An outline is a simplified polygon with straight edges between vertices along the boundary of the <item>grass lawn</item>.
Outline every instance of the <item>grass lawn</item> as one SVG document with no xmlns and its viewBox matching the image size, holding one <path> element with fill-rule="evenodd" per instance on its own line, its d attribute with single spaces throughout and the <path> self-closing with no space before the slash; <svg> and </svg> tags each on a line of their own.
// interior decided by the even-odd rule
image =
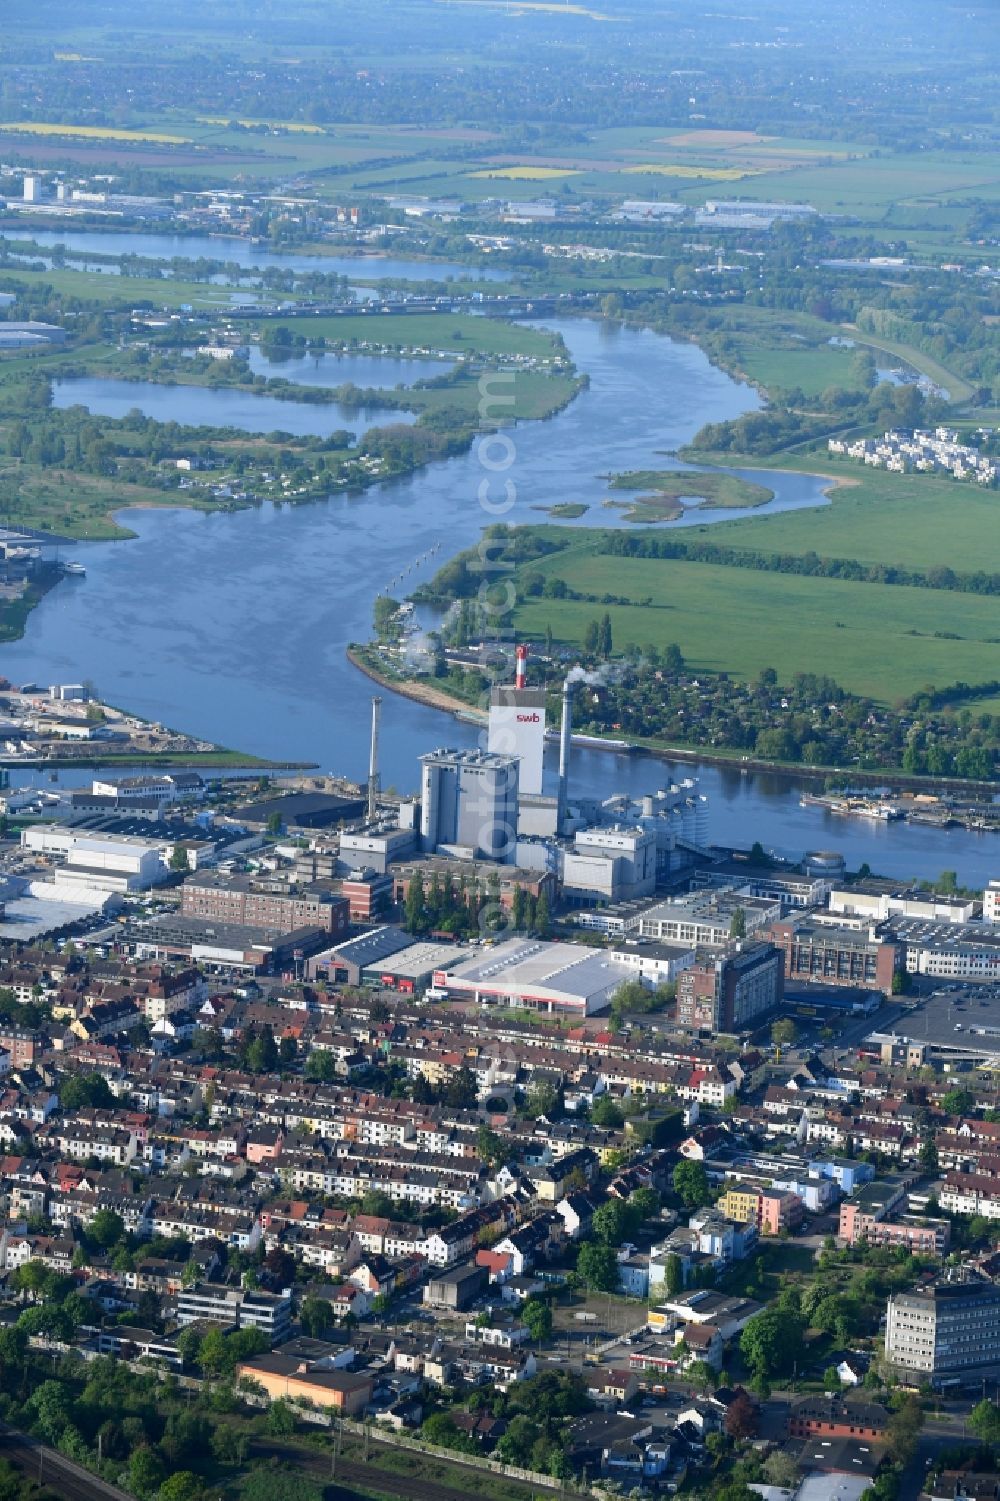
<svg viewBox="0 0 1000 1501">
<path fill-rule="evenodd" d="M 516 629 L 540 638 L 549 626 L 558 642 L 582 643 L 590 622 L 608 608 L 616 653 L 628 646 L 677 644 L 695 671 L 730 672 L 745 681 L 771 665 L 785 682 L 796 672 L 826 672 L 845 688 L 891 705 L 929 683 L 980 682 L 996 677 L 1000 640 L 1000 617 L 995 600 L 988 597 L 770 573 L 678 561 L 597 556 L 583 542 L 530 566 L 530 571 L 564 579 L 574 590 L 629 598 L 631 604 L 606 606 L 587 601 L 528 598 L 515 610 Z M 935 631 L 954 632 L 961 640 L 936 639 Z"/>
<path fill-rule="evenodd" d="M 490 355 L 519 355 L 547 359 L 562 353 L 561 343 L 555 335 L 526 325 L 473 315 L 428 313 L 424 314 L 362 314 L 339 317 L 296 318 L 293 329 L 308 338 L 323 336 L 330 342 L 353 341 L 405 347 L 419 347 L 461 354 L 475 352 Z"/>
<path fill-rule="evenodd" d="M 737 362 L 748 378 L 772 391 L 799 388 L 808 396 L 817 396 L 830 386 L 852 389 L 855 384 L 851 376 L 851 363 L 854 353 L 851 349 L 830 345 L 825 342 L 818 345 L 803 343 L 798 347 L 770 347 L 754 339 L 737 339 L 738 354 Z"/>
<path fill-rule="evenodd" d="M 829 474 L 849 483 L 832 491 L 830 506 L 727 522 L 712 527 L 711 539 L 722 545 L 797 554 L 812 550 L 824 557 L 852 558 L 867 563 L 887 563 L 926 570 L 944 564 L 957 572 L 1000 571 L 1000 493 L 970 484 L 921 475 L 901 476 L 871 470 L 853 461 L 842 461 L 827 453 L 803 451 L 788 459 L 750 460 L 774 471 L 784 468 Z M 720 461 L 746 467 L 737 455 L 719 456 Z M 937 604 L 927 606 L 936 612 Z"/>
</svg>

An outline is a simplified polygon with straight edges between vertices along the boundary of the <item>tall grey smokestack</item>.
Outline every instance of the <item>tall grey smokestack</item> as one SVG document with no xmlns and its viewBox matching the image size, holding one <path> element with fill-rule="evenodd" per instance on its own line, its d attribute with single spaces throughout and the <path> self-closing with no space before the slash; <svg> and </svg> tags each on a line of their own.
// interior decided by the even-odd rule
<svg viewBox="0 0 1000 1501">
<path fill-rule="evenodd" d="M 379 731 L 382 700 L 380 696 L 374 696 L 371 701 L 372 710 L 368 788 L 368 799 L 367 814 L 369 823 L 374 821 L 377 815 L 380 786 L 378 763 Z"/>
<path fill-rule="evenodd" d="M 568 781 L 571 747 L 572 723 L 571 695 L 572 685 L 568 676 L 563 684 L 559 768 L 557 814 L 557 832 L 561 832 L 566 817 L 568 792 Z"/>
</svg>

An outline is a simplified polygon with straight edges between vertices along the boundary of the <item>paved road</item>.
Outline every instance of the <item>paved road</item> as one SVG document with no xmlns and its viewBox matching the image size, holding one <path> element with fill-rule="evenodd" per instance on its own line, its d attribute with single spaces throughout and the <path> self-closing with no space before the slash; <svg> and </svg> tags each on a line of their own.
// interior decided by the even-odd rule
<svg viewBox="0 0 1000 1501">
<path fill-rule="evenodd" d="M 124 1492 L 94 1475 L 59 1453 L 4 1425 L 0 1429 L 0 1457 L 6 1460 L 29 1477 L 46 1485 L 66 1501 L 135 1501 Z"/>
</svg>

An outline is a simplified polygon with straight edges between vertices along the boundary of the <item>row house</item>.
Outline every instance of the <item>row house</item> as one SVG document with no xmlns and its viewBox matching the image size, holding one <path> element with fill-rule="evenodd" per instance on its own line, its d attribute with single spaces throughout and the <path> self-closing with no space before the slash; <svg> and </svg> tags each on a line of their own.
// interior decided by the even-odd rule
<svg viewBox="0 0 1000 1501">
<path fill-rule="evenodd" d="M 495 1241 L 498 1237 L 514 1227 L 517 1218 L 515 1206 L 508 1200 L 501 1199 L 467 1212 L 451 1223 L 437 1228 L 428 1234 L 425 1244 L 425 1253 L 428 1261 L 435 1266 L 450 1266 L 468 1256 L 486 1240 Z"/>
<path fill-rule="evenodd" d="M 0 1224 L 0 1271 L 12 1272 L 29 1262 L 36 1261 L 62 1275 L 71 1272 L 75 1243 L 72 1236 L 53 1236 L 29 1233 L 25 1230 Z"/>
<path fill-rule="evenodd" d="M 1000 1178 L 974 1173 L 948 1171 L 944 1176 L 939 1195 L 941 1208 L 951 1213 L 982 1216 L 991 1220 L 1000 1220 Z"/>
<path fill-rule="evenodd" d="M 216 1239 L 241 1251 L 255 1251 L 261 1240 L 261 1225 L 257 1215 L 227 1212 L 211 1216 L 202 1209 L 185 1209 L 168 1204 L 156 1203 L 150 1211 L 150 1234 L 169 1238 L 182 1237 L 192 1242 L 208 1239 Z"/>
<path fill-rule="evenodd" d="M 44 1139 L 40 1139 L 40 1144 L 47 1145 L 65 1155 L 83 1161 L 94 1159 L 123 1168 L 129 1166 L 137 1156 L 138 1144 L 134 1131 L 98 1128 L 68 1123 L 62 1126 L 51 1125 L 46 1129 Z"/>
</svg>

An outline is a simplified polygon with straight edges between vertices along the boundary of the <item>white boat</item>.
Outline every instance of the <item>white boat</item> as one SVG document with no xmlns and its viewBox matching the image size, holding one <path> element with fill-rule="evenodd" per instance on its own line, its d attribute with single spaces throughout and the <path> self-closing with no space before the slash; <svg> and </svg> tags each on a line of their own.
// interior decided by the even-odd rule
<svg viewBox="0 0 1000 1501">
<path fill-rule="evenodd" d="M 75 561 L 64 564 L 64 570 L 66 574 L 76 576 L 84 576 L 86 572 L 85 566 L 81 563 Z"/>
</svg>

